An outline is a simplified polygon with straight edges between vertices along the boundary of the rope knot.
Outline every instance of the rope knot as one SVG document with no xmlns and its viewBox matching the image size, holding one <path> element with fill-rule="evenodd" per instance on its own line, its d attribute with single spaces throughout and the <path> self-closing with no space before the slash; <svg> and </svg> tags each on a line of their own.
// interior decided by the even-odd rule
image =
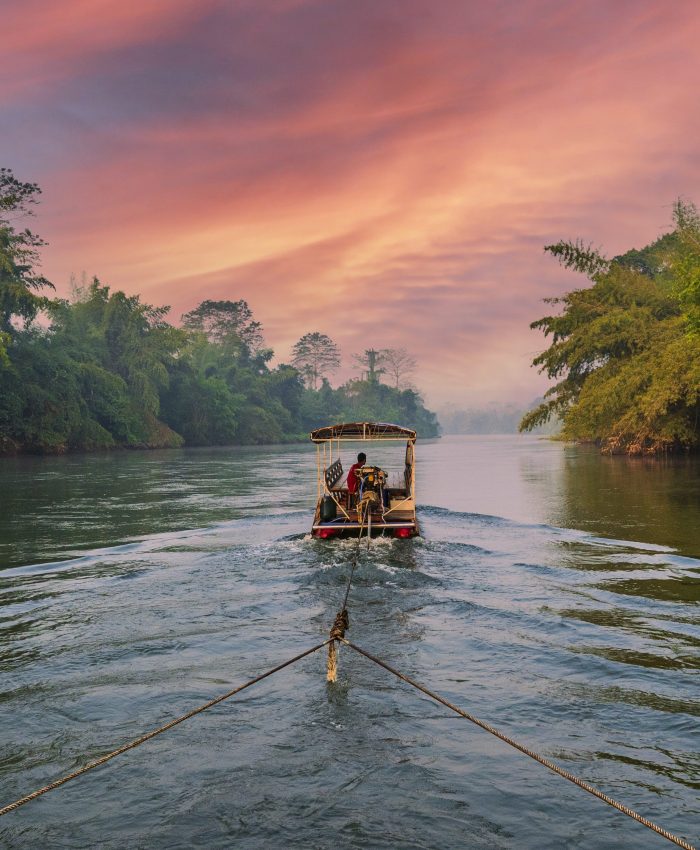
<svg viewBox="0 0 700 850">
<path fill-rule="evenodd" d="M 344 608 L 337 613 L 329 637 L 334 640 L 340 638 L 344 638 L 346 629 L 349 629 L 349 617 L 347 609 Z"/>
<path fill-rule="evenodd" d="M 337 614 L 330 632 L 328 647 L 327 674 L 327 682 L 335 682 L 337 678 L 337 641 L 344 638 L 346 629 L 349 629 L 349 617 L 347 609 L 344 606 Z"/>
</svg>

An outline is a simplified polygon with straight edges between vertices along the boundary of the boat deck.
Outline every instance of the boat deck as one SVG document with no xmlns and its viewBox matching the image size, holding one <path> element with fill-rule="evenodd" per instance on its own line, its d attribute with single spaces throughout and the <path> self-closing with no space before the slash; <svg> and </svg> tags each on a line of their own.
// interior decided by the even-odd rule
<svg viewBox="0 0 700 850">
<path fill-rule="evenodd" d="M 317 479 L 318 497 L 312 528 L 312 535 L 319 538 L 361 536 L 369 533 L 373 536 L 385 535 L 400 538 L 413 537 L 419 533 L 415 509 L 415 475 L 414 448 L 416 433 L 411 429 L 388 423 L 359 422 L 355 423 L 341 423 L 314 430 L 310 439 L 317 444 Z M 381 443 L 406 442 L 405 452 L 387 459 L 391 465 L 383 469 L 378 466 L 366 465 L 366 455 L 361 452 L 357 454 L 358 463 L 351 466 L 357 485 L 354 492 L 349 492 L 345 484 L 348 473 L 344 470 L 341 455 L 341 443 L 374 442 Z M 371 510 L 371 517 L 358 518 L 358 501 L 364 511 Z M 398 459 L 401 466 L 395 467 Z"/>
<path fill-rule="evenodd" d="M 372 515 L 369 525 L 366 520 L 362 525 L 358 519 L 356 511 L 348 511 L 349 517 L 339 516 L 331 520 L 321 521 L 317 516 L 312 526 L 312 534 L 319 537 L 346 536 L 358 536 L 367 534 L 368 528 L 371 536 L 380 536 L 386 533 L 399 537 L 410 537 L 418 534 L 418 525 L 413 510 L 401 511 L 395 510 L 385 517 L 378 513 Z"/>
</svg>

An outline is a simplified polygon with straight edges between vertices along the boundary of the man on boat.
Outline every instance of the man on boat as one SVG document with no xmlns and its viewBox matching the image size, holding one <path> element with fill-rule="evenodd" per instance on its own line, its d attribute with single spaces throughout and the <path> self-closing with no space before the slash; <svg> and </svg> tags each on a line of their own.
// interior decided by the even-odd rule
<svg viewBox="0 0 700 850">
<path fill-rule="evenodd" d="M 347 478 L 347 488 L 352 500 L 352 498 L 357 492 L 359 485 L 359 479 L 356 471 L 366 465 L 366 455 L 364 452 L 360 452 L 357 457 L 357 462 L 350 467 Z"/>
</svg>

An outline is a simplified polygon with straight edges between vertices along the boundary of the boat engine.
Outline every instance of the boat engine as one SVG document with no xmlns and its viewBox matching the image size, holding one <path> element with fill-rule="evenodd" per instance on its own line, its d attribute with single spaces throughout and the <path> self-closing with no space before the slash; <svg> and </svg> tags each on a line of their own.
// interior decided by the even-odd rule
<svg viewBox="0 0 700 850">
<path fill-rule="evenodd" d="M 386 474 L 381 468 L 374 466 L 364 466 L 357 470 L 357 474 L 360 480 L 360 487 L 363 494 L 369 491 L 380 492 L 386 482 Z"/>
</svg>

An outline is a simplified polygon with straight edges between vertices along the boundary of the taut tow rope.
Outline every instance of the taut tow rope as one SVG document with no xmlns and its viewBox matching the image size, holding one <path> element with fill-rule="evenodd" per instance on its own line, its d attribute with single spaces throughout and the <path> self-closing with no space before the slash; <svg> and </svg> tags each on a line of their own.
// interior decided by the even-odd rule
<svg viewBox="0 0 700 850">
<path fill-rule="evenodd" d="M 364 523 L 364 512 L 358 506 L 358 518 L 360 526 L 356 551 L 354 555 L 342 605 L 337 614 L 330 632 L 328 643 L 327 672 L 326 678 L 328 682 L 335 682 L 337 678 L 337 640 L 344 638 L 345 632 L 349 627 L 349 614 L 347 610 L 347 604 L 354 574 L 356 568 L 360 550 L 362 534 Z M 368 524 L 367 540 L 369 549 L 370 539 L 370 526 Z"/>
<path fill-rule="evenodd" d="M 349 627 L 349 615 L 346 607 L 359 552 L 362 529 L 361 524 L 356 557 L 354 557 L 342 607 L 337 614 L 329 635 L 328 648 L 327 681 L 335 682 L 337 678 L 337 643 L 341 642 L 427 696 L 501 740 L 602 801 L 685 850 L 697 850 L 693 845 L 650 820 L 622 803 L 607 795 L 585 781 L 485 722 L 455 705 L 448 700 L 345 638 L 345 632 Z"/>
<path fill-rule="evenodd" d="M 0 817 L 20 807 L 34 799 L 98 767 L 125 752 L 135 748 L 158 735 L 224 701 L 268 677 L 323 648 L 329 642 L 326 640 L 233 689 L 224 694 L 219 696 L 154 730 L 128 743 L 89 763 L 69 774 L 7 805 L 0 809 Z"/>
<path fill-rule="evenodd" d="M 327 670 L 327 680 L 332 683 L 337 677 L 337 642 L 342 643 L 425 695 L 556 773 L 632 819 L 685 850 L 697 850 L 693 845 L 604 793 L 580 778 L 468 712 L 460 708 L 445 698 L 345 638 L 345 632 L 349 627 L 349 615 L 346 607 L 357 560 L 357 553 L 354 558 L 341 610 L 337 614 L 328 639 L 302 652 L 248 681 L 122 746 L 70 773 L 1 808 L 0 817 L 80 776 L 104 764 L 119 755 L 137 747 L 154 737 L 230 698 L 257 683 L 327 646 L 329 650 Z"/>
<path fill-rule="evenodd" d="M 404 674 L 380 659 L 344 638 L 338 637 L 344 644 L 435 701 L 443 705 L 461 717 L 468 720 L 541 764 L 619 811 L 685 850 L 696 850 L 691 844 L 641 815 L 632 809 L 610 797 L 583 780 L 490 725 L 455 705 L 445 698 Z"/>
</svg>

